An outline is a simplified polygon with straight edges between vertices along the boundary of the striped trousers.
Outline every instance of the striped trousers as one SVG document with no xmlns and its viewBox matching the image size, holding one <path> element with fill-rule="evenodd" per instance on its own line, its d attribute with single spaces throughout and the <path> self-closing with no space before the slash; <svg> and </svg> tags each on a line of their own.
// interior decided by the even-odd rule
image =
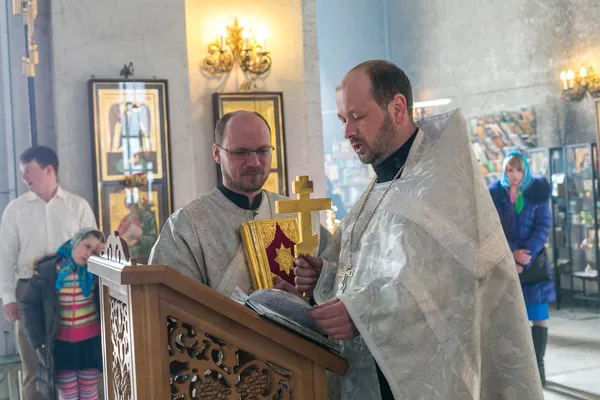
<svg viewBox="0 0 600 400">
<path fill-rule="evenodd" d="M 56 382 L 56 386 L 59 400 L 99 400 L 98 391 L 98 382 L 99 370 L 95 369 L 85 369 L 87 370 L 67 371 L 61 371 L 57 372 Z"/>
</svg>

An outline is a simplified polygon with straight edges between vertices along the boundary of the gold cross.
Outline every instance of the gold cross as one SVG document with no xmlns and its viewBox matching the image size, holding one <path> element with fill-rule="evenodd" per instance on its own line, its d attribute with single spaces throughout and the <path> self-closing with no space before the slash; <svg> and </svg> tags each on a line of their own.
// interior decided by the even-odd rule
<svg viewBox="0 0 600 400">
<path fill-rule="evenodd" d="M 309 180 L 309 176 L 297 176 L 295 182 L 293 182 L 293 191 L 297 196 L 297 200 L 280 200 L 275 202 L 277 213 L 297 213 L 299 226 L 299 241 L 295 246 L 296 257 L 303 255 L 312 255 L 313 249 L 318 246 L 318 234 L 313 234 L 311 216 L 311 211 L 327 210 L 332 208 L 332 202 L 330 198 L 325 198 L 311 199 L 309 194 L 313 192 L 313 182 Z"/>
</svg>

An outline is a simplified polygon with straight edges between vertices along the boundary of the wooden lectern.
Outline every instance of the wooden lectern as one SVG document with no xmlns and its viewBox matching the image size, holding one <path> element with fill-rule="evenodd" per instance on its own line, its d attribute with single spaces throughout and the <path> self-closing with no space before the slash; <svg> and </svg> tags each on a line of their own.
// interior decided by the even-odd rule
<svg viewBox="0 0 600 400">
<path fill-rule="evenodd" d="M 260 318 L 256 313 L 200 283 L 189 278 L 165 265 L 131 265 L 126 242 L 118 236 L 109 236 L 105 253 L 101 256 L 91 257 L 88 262 L 89 270 L 100 277 L 102 335 L 104 367 L 104 386 L 107 399 L 115 400 L 226 399 L 327 399 L 326 369 L 341 375 L 345 374 L 348 366 L 346 360 L 276 324 Z"/>
</svg>

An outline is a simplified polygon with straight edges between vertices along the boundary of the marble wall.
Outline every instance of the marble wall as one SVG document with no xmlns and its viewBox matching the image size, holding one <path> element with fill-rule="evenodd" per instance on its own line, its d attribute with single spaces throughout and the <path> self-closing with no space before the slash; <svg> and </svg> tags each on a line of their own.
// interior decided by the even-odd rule
<svg viewBox="0 0 600 400">
<path fill-rule="evenodd" d="M 551 0 L 547 1 L 513 0 L 508 3 L 489 0 L 467 0 L 460 2 L 448 2 L 441 0 L 424 0 L 419 2 L 386 0 L 388 9 L 386 18 L 389 27 L 390 59 L 403 67 L 412 81 L 416 97 L 424 100 L 449 97 L 453 98 L 452 108 L 460 107 L 468 115 L 480 115 L 532 104 L 536 109 L 540 146 L 548 146 L 595 141 L 597 128 L 595 102 L 589 95 L 581 102 L 567 103 L 560 99 L 561 90 L 560 71 L 571 68 L 577 71 L 581 65 L 592 66 L 600 72 L 600 31 L 596 28 L 600 17 L 600 3 L 592 0 Z"/>
<path fill-rule="evenodd" d="M 186 0 L 186 24 L 192 123 L 191 139 L 199 161 L 195 166 L 199 177 L 202 172 L 202 180 L 197 183 L 199 193 L 208 192 L 216 183 L 216 167 L 211 155 L 214 130 L 213 110 L 211 100 L 212 92 L 238 92 L 240 85 L 247 78 L 238 66 L 226 76 L 218 78 L 205 74 L 201 68 L 203 59 L 208 55 L 207 46 L 216 36 L 222 27 L 232 24 L 236 16 L 240 25 L 258 28 L 265 25 L 271 33 L 268 40 L 273 63 L 270 72 L 256 81 L 259 91 L 283 91 L 286 138 L 288 176 L 290 183 L 298 175 L 309 175 L 314 182 L 316 195 L 325 195 L 324 178 L 316 21 L 315 0 L 283 0 L 275 2 L 268 0 L 247 1 L 241 0 L 224 0 L 212 2 L 197 0 Z"/>
</svg>

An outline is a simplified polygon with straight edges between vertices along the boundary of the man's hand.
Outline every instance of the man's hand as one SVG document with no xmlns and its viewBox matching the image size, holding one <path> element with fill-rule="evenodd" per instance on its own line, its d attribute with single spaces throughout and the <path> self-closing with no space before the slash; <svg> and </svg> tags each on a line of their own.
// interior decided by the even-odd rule
<svg viewBox="0 0 600 400">
<path fill-rule="evenodd" d="M 306 300 L 299 292 L 296 288 L 296 287 L 292 285 L 278 276 L 276 276 L 273 280 L 274 284 L 274 288 L 288 292 L 295 295 L 304 300 Z"/>
<path fill-rule="evenodd" d="M 312 294 L 316 286 L 317 282 L 322 270 L 323 264 L 322 260 L 311 255 L 303 255 L 294 260 L 295 269 L 294 269 L 296 289 L 301 293 Z"/>
<path fill-rule="evenodd" d="M 344 305 L 340 300 L 336 298 L 320 305 L 315 306 L 312 310 L 309 310 L 309 314 L 324 332 L 328 334 L 332 339 L 341 340 L 348 340 L 358 335 L 358 332 Z"/>
<path fill-rule="evenodd" d="M 7 304 L 4 307 L 4 315 L 7 320 L 11 322 L 15 322 L 20 319 L 20 312 L 18 304 L 15 302 Z"/>
<path fill-rule="evenodd" d="M 529 263 L 531 259 L 530 251 L 526 249 L 520 249 L 518 250 L 513 251 L 513 255 L 516 262 L 522 265 L 530 264 Z"/>
<path fill-rule="evenodd" d="M 524 268 L 523 266 L 517 263 L 516 265 L 518 274 L 521 274 L 523 272 Z"/>
</svg>

